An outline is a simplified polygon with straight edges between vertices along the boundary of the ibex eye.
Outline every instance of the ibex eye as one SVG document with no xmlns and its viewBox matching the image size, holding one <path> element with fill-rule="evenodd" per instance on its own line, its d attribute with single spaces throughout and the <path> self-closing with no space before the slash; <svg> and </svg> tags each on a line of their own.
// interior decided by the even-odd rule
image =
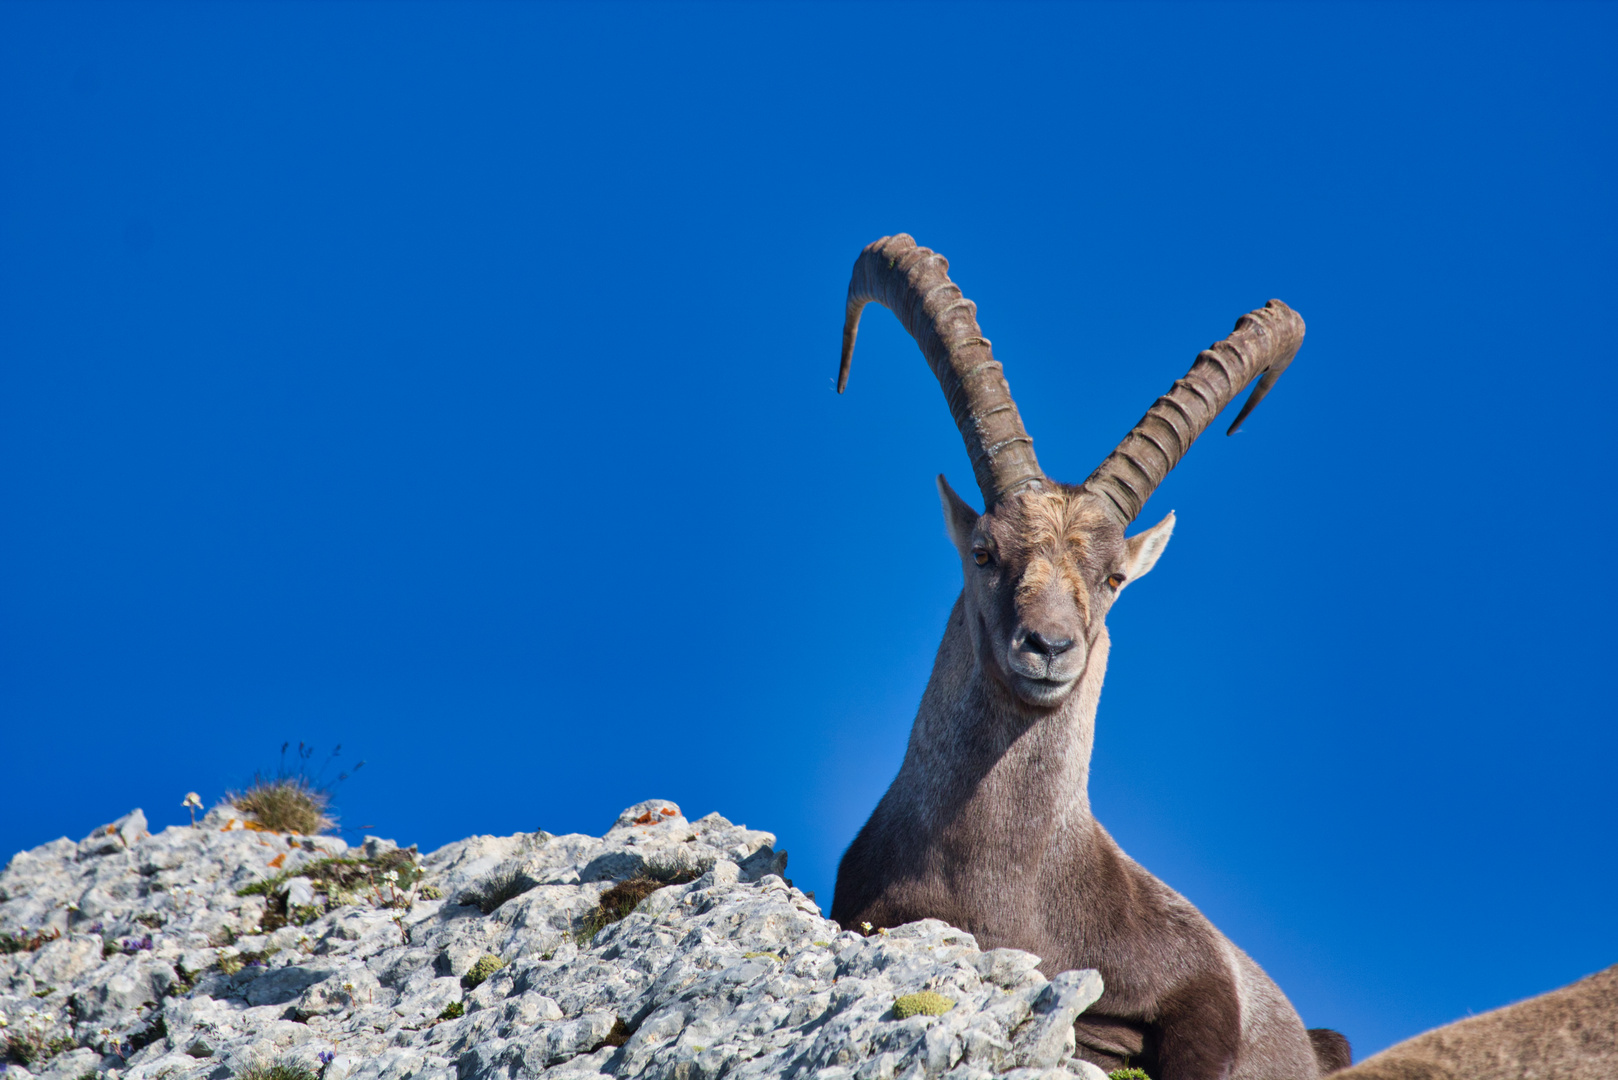
<svg viewBox="0 0 1618 1080">
<path fill-rule="evenodd" d="M 1126 580 L 1126 576 L 1120 573 L 1114 573 L 1107 577 L 1106 582 L 1111 589 L 1115 591 L 1120 588 Z"/>
<path fill-rule="evenodd" d="M 991 557 L 987 551 L 983 549 L 974 549 L 973 554 L 973 559 L 976 565 L 980 566 L 985 566 L 991 561 Z"/>
</svg>

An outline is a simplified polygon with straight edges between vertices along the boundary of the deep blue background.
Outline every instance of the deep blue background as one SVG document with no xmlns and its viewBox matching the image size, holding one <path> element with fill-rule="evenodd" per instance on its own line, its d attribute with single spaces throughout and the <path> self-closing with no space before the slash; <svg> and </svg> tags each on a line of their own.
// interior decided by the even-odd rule
<svg viewBox="0 0 1618 1080">
<path fill-rule="evenodd" d="M 1142 523 L 1177 509 L 1181 525 L 1159 568 L 1118 604 L 1092 784 L 1097 813 L 1131 853 L 1190 898 L 1276 977 L 1310 1024 L 1340 1027 L 1364 1054 L 1437 1023 L 1559 985 L 1618 960 L 1612 556 L 1617 8 L 1610 6 L 786 6 L 10 5 L 0 20 L 0 852 L 85 832 L 139 804 L 158 827 L 182 821 L 187 789 L 213 801 L 300 738 L 369 763 L 338 790 L 344 825 L 431 847 L 476 832 L 603 830 L 623 805 L 657 796 L 779 832 L 797 881 L 829 903 L 837 858 L 894 773 L 960 574 L 938 519 L 933 473 L 976 495 L 964 452 L 925 365 L 890 315 L 869 313 L 848 395 L 831 392 L 847 272 L 863 244 L 901 229 L 946 254 L 996 346 L 1047 471 L 1076 483 L 1236 315 L 1279 295 L 1310 324 L 1301 358 L 1237 439 L 1211 432 L 1157 493 Z"/>
</svg>

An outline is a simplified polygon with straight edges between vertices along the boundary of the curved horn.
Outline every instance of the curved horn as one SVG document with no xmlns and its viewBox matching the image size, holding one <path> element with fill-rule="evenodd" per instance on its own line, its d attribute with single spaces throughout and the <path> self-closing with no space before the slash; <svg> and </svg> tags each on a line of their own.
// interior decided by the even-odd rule
<svg viewBox="0 0 1618 1080">
<path fill-rule="evenodd" d="M 855 262 L 848 291 L 838 392 L 846 388 L 862 309 L 873 299 L 893 311 L 920 347 L 943 390 L 952 415 L 963 437 L 987 511 L 1005 496 L 1044 479 L 999 364 L 975 321 L 976 308 L 947 277 L 948 261 L 903 233 L 870 243 Z"/>
<path fill-rule="evenodd" d="M 1256 376 L 1263 375 L 1226 434 L 1234 434 L 1288 366 L 1301 345 L 1306 330 L 1302 318 L 1281 301 L 1272 299 L 1265 307 L 1241 316 L 1229 337 L 1199 354 L 1187 375 L 1174 383 L 1083 485 L 1082 489 L 1105 497 L 1114 516 L 1125 526 L 1139 514 L 1147 499 L 1210 423 Z"/>
</svg>

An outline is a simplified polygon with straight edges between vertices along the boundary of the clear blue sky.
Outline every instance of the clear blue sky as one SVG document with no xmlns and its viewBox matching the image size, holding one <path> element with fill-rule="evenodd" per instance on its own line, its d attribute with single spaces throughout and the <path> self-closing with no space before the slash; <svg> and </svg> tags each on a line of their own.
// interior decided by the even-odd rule
<svg viewBox="0 0 1618 1080">
<path fill-rule="evenodd" d="M 620 807 L 653 796 L 779 832 L 797 882 L 829 903 L 837 858 L 894 773 L 960 574 L 940 524 L 932 475 L 974 491 L 965 453 L 920 356 L 890 315 L 869 313 L 848 395 L 832 393 L 846 275 L 864 243 L 902 229 L 942 252 L 979 311 L 1050 474 L 1077 483 L 1237 314 L 1280 296 L 1309 321 L 1301 357 L 1238 438 L 1208 434 L 1148 505 L 1145 523 L 1174 508 L 1181 523 L 1158 569 L 1119 602 L 1092 780 L 1096 812 L 1129 852 L 1190 898 L 1276 977 L 1310 1024 L 1341 1028 L 1364 1054 L 1430 1026 L 1559 985 L 1618 960 L 1612 529 L 1618 8 L 1610 5 L 756 6 L 4 4 L 0 24 L 0 852 L 74 836 L 137 805 L 159 826 L 185 821 L 184 792 L 214 800 L 301 739 L 369 763 L 338 792 L 344 823 L 429 848 L 474 832 L 604 830 Z"/>
</svg>

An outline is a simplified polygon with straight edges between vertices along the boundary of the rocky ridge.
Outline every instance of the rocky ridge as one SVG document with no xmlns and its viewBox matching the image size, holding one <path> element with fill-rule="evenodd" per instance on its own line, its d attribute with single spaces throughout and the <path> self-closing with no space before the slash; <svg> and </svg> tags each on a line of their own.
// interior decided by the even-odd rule
<svg viewBox="0 0 1618 1080">
<path fill-rule="evenodd" d="M 531 834 L 471 837 L 423 856 L 378 838 L 352 849 L 340 839 L 271 833 L 231 807 L 215 808 L 199 824 L 150 835 L 139 809 L 76 843 L 64 838 L 15 856 L 0 876 L 0 1030 L 6 1080 L 219 1080 L 300 1069 L 318 1080 L 626 1080 L 745 1080 L 774 1076 L 792 1080 L 990 1080 L 1103 1080 L 1099 1069 L 1073 1058 L 1073 1018 L 1102 993 L 1093 970 L 1042 977 L 1036 956 L 1012 949 L 979 950 L 972 936 L 933 919 L 868 936 L 843 931 L 782 876 L 787 861 L 771 834 L 734 825 L 715 813 L 689 822 L 673 802 L 650 800 L 625 810 L 605 836 Z"/>
</svg>

